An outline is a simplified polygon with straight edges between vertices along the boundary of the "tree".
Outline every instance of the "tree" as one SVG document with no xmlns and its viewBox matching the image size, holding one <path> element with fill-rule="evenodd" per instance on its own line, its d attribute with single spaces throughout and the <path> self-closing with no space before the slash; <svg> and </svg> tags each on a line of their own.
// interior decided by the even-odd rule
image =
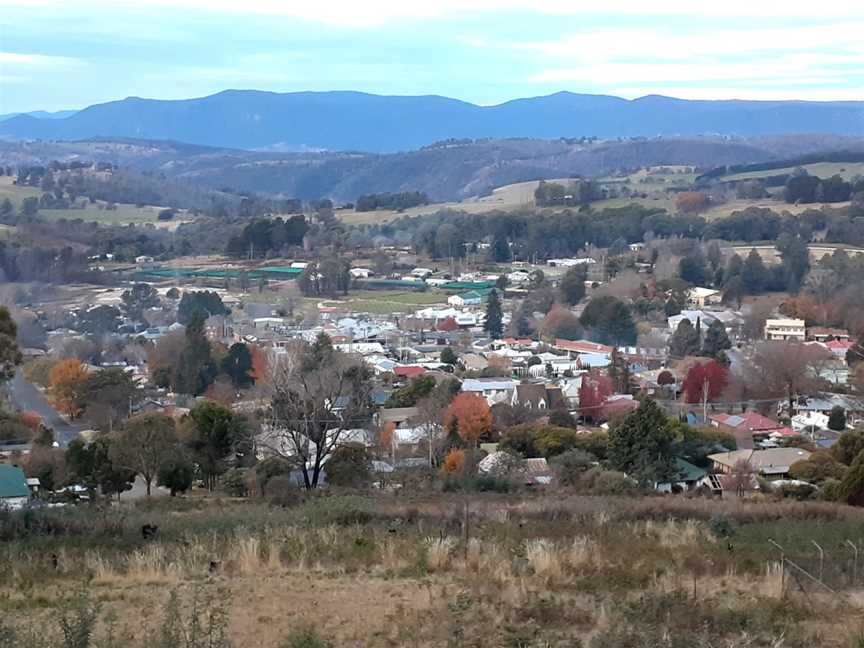
<svg viewBox="0 0 864 648">
<path fill-rule="evenodd" d="M 679 275 L 682 280 L 699 286 L 704 285 L 708 282 L 709 276 L 709 272 L 705 258 L 700 249 L 696 248 L 693 252 L 682 258 L 679 264 Z"/>
<path fill-rule="evenodd" d="M 554 341 L 556 339 L 578 340 L 583 337 L 584 331 L 579 319 L 569 310 L 556 303 L 541 322 L 538 331 L 541 338 Z"/>
<path fill-rule="evenodd" d="M 580 319 L 581 324 L 591 330 L 593 339 L 599 343 L 619 345 L 632 345 L 636 343 L 637 333 L 636 326 L 629 308 L 624 302 L 612 296 L 606 295 L 593 298 L 586 307 Z"/>
<path fill-rule="evenodd" d="M 861 452 L 855 457 L 848 470 L 839 487 L 839 494 L 841 499 L 847 503 L 856 506 L 860 506 L 864 505 L 864 452 Z"/>
<path fill-rule="evenodd" d="M 131 288 L 124 291 L 121 296 L 124 311 L 127 317 L 133 320 L 139 321 L 143 319 L 143 312 L 147 309 L 157 307 L 160 303 L 158 293 L 154 287 L 145 283 L 135 283 Z"/>
<path fill-rule="evenodd" d="M 841 463 L 847 465 L 851 465 L 857 456 L 864 452 L 864 429 L 857 429 L 841 435 L 837 442 L 832 446 L 831 451 L 834 457 Z"/>
<path fill-rule="evenodd" d="M 731 349 L 732 345 L 727 333 L 725 327 L 721 321 L 714 319 L 708 327 L 703 339 L 701 355 L 719 360 L 725 360 L 725 351 Z"/>
<path fill-rule="evenodd" d="M 281 362 L 274 378 L 274 393 L 270 408 L 273 442 L 270 448 L 277 454 L 291 461 L 301 470 L 306 490 L 317 488 L 324 461 L 340 445 L 347 431 L 365 425 L 371 417 L 372 408 L 370 371 L 362 361 L 335 350 L 326 336 L 319 336 L 315 344 L 298 343 L 289 349 L 285 360 Z"/>
<path fill-rule="evenodd" d="M 253 366 L 253 358 L 248 346 L 243 343 L 235 343 L 229 348 L 228 353 L 223 359 L 221 363 L 221 370 L 228 375 L 236 388 L 241 389 L 247 387 L 252 384 L 253 380 L 252 374 Z"/>
<path fill-rule="evenodd" d="M 219 315 L 227 315 L 229 311 L 224 305 L 218 293 L 210 291 L 196 291 L 192 292 L 184 292 L 178 306 L 177 316 L 178 320 L 181 324 L 188 324 L 196 315 L 205 320 L 210 316 Z"/>
<path fill-rule="evenodd" d="M 611 378 L 603 372 L 592 370 L 582 376 L 582 381 L 579 390 L 579 412 L 582 417 L 596 422 L 602 420 L 602 409 L 608 397 L 614 393 L 614 386 Z"/>
<path fill-rule="evenodd" d="M 819 376 L 821 369 L 833 359 L 831 353 L 816 345 L 774 341 L 766 341 L 757 345 L 752 355 L 750 366 L 751 380 L 754 387 L 767 395 L 787 398 L 790 413 L 797 397 L 818 390 L 822 384 L 822 380 Z"/>
<path fill-rule="evenodd" d="M 14 377 L 17 366 L 21 364 L 23 358 L 17 343 L 17 327 L 8 309 L 4 306 L 0 306 L 0 386 Z"/>
<path fill-rule="evenodd" d="M 584 297 L 586 293 L 585 282 L 587 279 L 587 265 L 582 264 L 570 268 L 561 279 L 559 285 L 559 290 L 564 303 L 571 306 L 580 302 Z"/>
<path fill-rule="evenodd" d="M 185 346 L 180 357 L 180 362 L 176 372 L 176 389 L 182 393 L 197 395 L 203 393 L 216 376 L 216 369 L 211 356 L 211 346 L 204 329 L 204 317 L 197 311 L 188 322 L 185 332 Z"/>
<path fill-rule="evenodd" d="M 252 345 L 250 349 L 252 368 L 249 374 L 256 384 L 269 384 L 271 378 L 270 373 L 270 368 L 266 351 L 257 345 Z"/>
<path fill-rule="evenodd" d="M 338 446 L 333 452 L 326 464 L 327 481 L 330 485 L 357 488 L 367 486 L 371 480 L 371 474 L 370 470 L 371 458 L 366 448 L 359 445 L 347 444 Z"/>
<path fill-rule="evenodd" d="M 436 385 L 435 377 L 428 375 L 421 375 L 412 379 L 408 384 L 392 393 L 387 402 L 387 406 L 392 407 L 413 407 L 422 399 L 427 397 L 432 392 Z"/>
<path fill-rule="evenodd" d="M 80 412 L 81 395 L 88 375 L 86 367 L 78 360 L 74 358 L 59 361 L 49 372 L 49 389 L 50 399 L 53 405 L 64 412 L 73 420 Z"/>
<path fill-rule="evenodd" d="M 185 492 L 192 488 L 194 477 L 194 465 L 184 448 L 177 447 L 166 460 L 161 463 L 157 475 L 157 485 L 169 489 L 170 494 L 173 498 L 179 493 Z"/>
<path fill-rule="evenodd" d="M 767 271 L 760 255 L 754 248 L 749 253 L 742 267 L 740 276 L 743 291 L 749 294 L 758 294 L 766 287 Z"/>
<path fill-rule="evenodd" d="M 484 325 L 484 331 L 493 339 L 500 339 L 503 334 L 503 323 L 501 303 L 497 290 L 492 290 L 489 294 L 486 306 L 486 311 Z"/>
<path fill-rule="evenodd" d="M 441 352 L 440 357 L 440 361 L 445 364 L 452 365 L 458 364 L 458 357 L 450 346 L 444 348 Z"/>
<path fill-rule="evenodd" d="M 662 370 L 658 375 L 657 380 L 657 384 L 663 387 L 668 387 L 676 383 L 676 378 L 671 372 L 667 370 Z"/>
<path fill-rule="evenodd" d="M 160 413 L 146 413 L 131 418 L 114 434 L 114 441 L 111 445 L 111 459 L 114 464 L 140 475 L 145 484 L 147 498 L 151 496 L 151 488 L 161 468 L 168 463 L 177 452 L 178 439 L 173 418 Z"/>
<path fill-rule="evenodd" d="M 698 354 L 700 350 L 700 333 L 693 326 L 689 319 L 683 318 L 679 323 L 674 334 L 671 337 L 669 341 L 670 353 L 673 357 L 680 358 Z"/>
<path fill-rule="evenodd" d="M 116 307 L 105 305 L 99 305 L 88 309 L 79 315 L 79 327 L 82 332 L 95 336 L 101 336 L 116 332 L 120 325 L 121 319 L 121 313 Z"/>
<path fill-rule="evenodd" d="M 86 443 L 80 439 L 73 440 L 69 445 L 66 455 L 66 463 L 69 479 L 75 483 L 80 483 L 92 491 L 98 489 L 106 496 L 117 495 L 119 500 L 120 494 L 131 489 L 134 483 L 135 472 L 115 465 L 111 459 L 113 440 L 107 435 L 98 435 L 91 443 Z"/>
<path fill-rule="evenodd" d="M 449 427 L 451 422 L 455 422 L 458 427 L 459 434 L 464 441 L 476 447 L 480 438 L 490 432 L 492 427 L 492 414 L 486 399 L 481 396 L 470 393 L 460 393 L 452 402 L 448 408 L 445 417 L 445 426 Z"/>
<path fill-rule="evenodd" d="M 130 415 L 133 408 L 141 399 L 142 393 L 132 375 L 121 368 L 108 368 L 86 374 L 78 394 L 76 406 L 77 410 L 101 428 L 111 430 L 116 424 Z"/>
<path fill-rule="evenodd" d="M 682 385 L 687 403 L 702 403 L 703 415 L 703 421 L 707 422 L 708 408 L 708 403 L 716 400 L 723 392 L 729 381 L 727 367 L 714 360 L 693 365 L 688 372 Z"/>
<path fill-rule="evenodd" d="M 783 234 L 778 241 L 777 247 L 781 254 L 783 269 L 783 274 L 787 291 L 793 294 L 797 294 L 810 268 L 809 253 L 806 242 L 800 237 Z"/>
<path fill-rule="evenodd" d="M 807 459 L 796 462 L 790 466 L 789 475 L 794 479 L 805 481 L 816 484 L 820 484 L 828 479 L 842 480 L 846 473 L 847 467 L 837 461 L 830 452 L 821 451 L 812 453 Z"/>
<path fill-rule="evenodd" d="M 828 424 L 828 428 L 835 431 L 841 432 L 846 430 L 847 419 L 845 409 L 838 405 L 832 408 L 829 415 Z"/>
<path fill-rule="evenodd" d="M 217 479 L 227 468 L 226 463 L 230 456 L 244 451 L 248 442 L 248 431 L 244 420 L 223 405 L 209 401 L 204 401 L 191 410 L 184 418 L 181 436 L 186 445 L 190 449 L 207 488 L 212 492 L 215 488 Z"/>
<path fill-rule="evenodd" d="M 676 200 L 676 209 L 680 212 L 687 214 L 696 214 L 706 209 L 709 205 L 709 199 L 707 195 L 701 192 L 688 191 L 678 193 Z"/>
<path fill-rule="evenodd" d="M 612 468 L 624 472 L 644 486 L 650 486 L 655 483 L 668 481 L 675 476 L 676 471 L 672 449 L 673 436 L 669 420 L 656 403 L 652 400 L 646 399 L 618 425 L 611 430 L 609 436 L 608 462 Z"/>
</svg>

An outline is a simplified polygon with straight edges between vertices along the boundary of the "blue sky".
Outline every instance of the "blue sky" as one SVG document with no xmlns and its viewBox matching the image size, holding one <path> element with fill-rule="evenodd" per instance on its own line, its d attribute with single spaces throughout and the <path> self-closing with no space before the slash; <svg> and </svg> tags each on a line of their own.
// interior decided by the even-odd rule
<svg viewBox="0 0 864 648">
<path fill-rule="evenodd" d="M 864 1 L 833 0 L 826 8 L 810 1 L 729 0 L 719 3 L 676 0 L 425 0 L 304 0 L 0 0 L 0 113 L 75 108 L 131 96 L 172 99 L 202 96 L 230 88 L 284 91 L 349 89 L 387 94 L 439 94 L 484 104 L 560 91 L 613 94 L 631 98 L 653 93 L 689 98 L 864 100 Z"/>
</svg>

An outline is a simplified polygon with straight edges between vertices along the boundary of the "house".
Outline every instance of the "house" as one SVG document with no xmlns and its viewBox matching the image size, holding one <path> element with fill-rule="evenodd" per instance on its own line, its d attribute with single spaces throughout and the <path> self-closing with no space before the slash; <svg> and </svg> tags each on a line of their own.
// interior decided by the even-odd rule
<svg viewBox="0 0 864 648">
<path fill-rule="evenodd" d="M 844 329 L 823 327 L 811 327 L 807 329 L 807 339 L 818 342 L 823 342 L 836 341 L 847 342 L 851 339 L 848 331 Z"/>
<path fill-rule="evenodd" d="M 24 508 L 30 501 L 31 493 L 25 473 L 21 469 L 16 466 L 0 464 L 0 508 L 4 508 L 15 511 Z"/>
<path fill-rule="evenodd" d="M 418 267 L 411 270 L 411 276 L 412 276 L 418 279 L 423 280 L 427 278 L 433 274 L 433 270 L 426 268 Z"/>
<path fill-rule="evenodd" d="M 764 331 L 764 336 L 766 340 L 777 341 L 792 341 L 803 342 L 806 338 L 806 332 L 805 321 L 802 319 L 768 319 L 765 324 Z"/>
<path fill-rule="evenodd" d="M 370 268 L 353 268 L 349 270 L 350 276 L 354 279 L 367 279 L 371 277 L 374 273 Z"/>
<path fill-rule="evenodd" d="M 834 407 L 840 407 L 846 412 L 847 424 L 854 427 L 859 422 L 864 420 L 864 400 L 848 394 L 821 393 L 815 396 L 801 399 L 794 403 L 792 416 L 807 414 L 819 413 L 827 417 Z"/>
<path fill-rule="evenodd" d="M 462 391 L 476 394 L 484 397 L 490 405 L 500 402 L 509 401 L 518 383 L 512 379 L 500 378 L 486 378 L 470 379 L 464 379 L 461 387 Z"/>
<path fill-rule="evenodd" d="M 722 295 L 720 291 L 702 287 L 693 287 L 688 292 L 688 304 L 700 309 L 710 305 L 720 304 L 722 300 Z"/>
<path fill-rule="evenodd" d="M 482 474 L 517 477 L 527 485 L 549 485 L 552 480 L 552 472 L 545 458 L 529 458 L 523 459 L 503 451 L 495 450 L 485 457 L 477 464 L 478 471 Z"/>
<path fill-rule="evenodd" d="M 584 368 L 599 368 L 608 366 L 611 362 L 612 353 L 616 350 L 612 347 L 584 340 L 576 341 L 557 339 L 553 345 L 553 349 L 567 352 L 571 359 L 578 359 L 580 366 Z"/>
<path fill-rule="evenodd" d="M 511 405 L 515 407 L 522 407 L 533 410 L 541 410 L 566 409 L 566 401 L 560 387 L 536 383 L 524 383 L 516 386 L 512 394 L 511 401 Z"/>
<path fill-rule="evenodd" d="M 853 341 L 845 340 L 834 339 L 836 340 L 829 340 L 820 342 L 820 344 L 830 351 L 834 357 L 841 361 L 845 364 L 848 351 L 856 345 Z"/>
<path fill-rule="evenodd" d="M 397 376 L 404 378 L 414 378 L 424 374 L 428 370 L 421 366 L 411 365 L 395 366 L 392 372 Z"/>
<path fill-rule="evenodd" d="M 662 493 L 670 493 L 680 491 L 687 491 L 694 490 L 704 479 L 708 475 L 707 471 L 692 464 L 680 458 L 675 459 L 677 474 L 670 482 L 659 482 L 655 484 L 655 490 Z"/>
<path fill-rule="evenodd" d="M 725 475 L 734 475 L 742 464 L 746 464 L 755 472 L 767 478 L 776 479 L 786 477 L 792 464 L 807 459 L 811 456 L 810 452 L 800 448 L 789 447 L 785 448 L 773 448 L 757 450 L 738 450 L 709 455 L 708 459 L 712 462 L 712 467 L 715 472 Z"/>
<path fill-rule="evenodd" d="M 789 428 L 755 412 L 747 412 L 739 415 L 731 414 L 714 414 L 709 416 L 709 422 L 711 426 L 728 432 L 734 436 L 738 449 L 754 449 L 754 435 L 763 436 L 792 436 L 796 433 Z"/>
<path fill-rule="evenodd" d="M 581 265 L 589 265 L 598 263 L 594 258 L 569 258 L 549 259 L 546 264 L 551 267 L 569 268 Z"/>
<path fill-rule="evenodd" d="M 466 292 L 450 296 L 448 299 L 448 304 L 457 308 L 462 308 L 468 306 L 478 306 L 486 303 L 492 290 L 488 289 L 479 289 L 477 290 L 470 290 Z"/>
</svg>

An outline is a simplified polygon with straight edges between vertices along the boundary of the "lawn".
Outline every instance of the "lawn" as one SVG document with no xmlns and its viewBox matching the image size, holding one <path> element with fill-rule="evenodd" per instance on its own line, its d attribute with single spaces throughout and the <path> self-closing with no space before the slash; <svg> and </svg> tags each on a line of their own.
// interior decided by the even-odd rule
<svg viewBox="0 0 864 648">
<path fill-rule="evenodd" d="M 353 311 L 384 315 L 400 313 L 409 313 L 431 305 L 445 305 L 447 296 L 441 293 L 406 291 L 352 291 L 346 299 L 334 300 L 328 300 L 324 302 L 325 306 L 347 306 Z"/>
</svg>

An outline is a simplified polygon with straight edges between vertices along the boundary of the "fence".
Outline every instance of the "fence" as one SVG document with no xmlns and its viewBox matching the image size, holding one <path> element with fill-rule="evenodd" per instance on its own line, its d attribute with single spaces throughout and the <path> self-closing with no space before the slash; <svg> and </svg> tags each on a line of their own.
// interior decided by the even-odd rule
<svg viewBox="0 0 864 648">
<path fill-rule="evenodd" d="M 864 587 L 864 579 L 860 541 L 845 540 L 841 545 L 824 547 L 814 542 L 812 552 L 789 552 L 779 544 L 773 541 L 769 541 L 777 552 L 776 566 L 782 566 L 780 587 L 783 592 L 791 591 L 833 593 Z"/>
</svg>

